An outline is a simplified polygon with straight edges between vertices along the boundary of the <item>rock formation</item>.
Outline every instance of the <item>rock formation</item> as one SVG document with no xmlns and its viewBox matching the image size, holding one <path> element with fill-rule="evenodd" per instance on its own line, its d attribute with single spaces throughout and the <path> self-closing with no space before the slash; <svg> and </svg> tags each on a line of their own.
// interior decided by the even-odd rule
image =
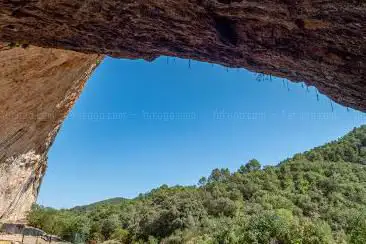
<svg viewBox="0 0 366 244">
<path fill-rule="evenodd" d="M 26 49 L 20 48 L 7 48 L 8 45 L 0 44 L 0 183 L 0 221 L 18 221 L 24 218 L 26 213 L 35 201 L 38 194 L 39 187 L 47 166 L 47 152 L 63 120 L 82 90 L 84 84 L 93 70 L 102 59 L 102 55 L 91 55 L 68 51 L 31 47 Z"/>
<path fill-rule="evenodd" d="M 316 86 L 319 90 L 341 104 L 366 112 L 366 2 L 358 0 L 328 0 L 187 0 L 77 0 L 0 0 L 0 41 L 8 43 L 0 46 L 0 220 L 20 220 L 36 198 L 46 167 L 47 152 L 64 118 L 79 95 L 86 80 L 104 54 L 119 57 L 152 60 L 160 55 L 174 56 L 220 64 L 273 75 Z M 20 45 L 27 49 L 13 48 Z M 74 51 L 63 51 L 57 49 L 69 49 Z"/>
<path fill-rule="evenodd" d="M 243 67 L 250 70 L 287 78 L 294 81 L 304 81 L 309 85 L 313 85 L 339 103 L 361 110 L 366 112 L 366 2 L 359 0 L 334 0 L 330 1 L 320 0 L 154 0 L 147 1 L 139 0 L 79 0 L 60 0 L 56 1 L 38 0 L 27 1 L 3 0 L 0 3 L 0 40 L 16 43 L 30 43 L 38 46 L 70 49 L 82 52 L 107 54 L 116 57 L 153 59 L 161 55 L 175 56 L 222 64 L 233 67 Z"/>
</svg>

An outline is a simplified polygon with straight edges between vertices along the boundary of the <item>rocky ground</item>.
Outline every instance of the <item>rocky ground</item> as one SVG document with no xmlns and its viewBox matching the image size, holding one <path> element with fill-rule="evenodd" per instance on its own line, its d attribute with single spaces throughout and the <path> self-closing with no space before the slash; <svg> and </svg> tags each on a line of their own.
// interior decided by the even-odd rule
<svg viewBox="0 0 366 244">
<path fill-rule="evenodd" d="M 11 244 L 22 243 L 22 235 L 18 235 L 0 234 L 0 244 Z M 25 236 L 23 242 L 25 244 L 49 244 L 50 242 L 47 241 L 41 238 L 41 237 Z M 68 242 L 56 242 L 52 241 L 51 243 L 57 244 L 64 244 Z"/>
</svg>

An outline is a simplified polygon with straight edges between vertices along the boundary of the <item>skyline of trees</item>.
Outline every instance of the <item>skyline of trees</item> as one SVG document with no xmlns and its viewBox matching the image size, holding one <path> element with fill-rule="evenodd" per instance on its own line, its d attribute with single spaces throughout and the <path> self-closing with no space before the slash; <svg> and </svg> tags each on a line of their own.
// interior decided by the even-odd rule
<svg viewBox="0 0 366 244">
<path fill-rule="evenodd" d="M 28 217 L 29 224 L 73 242 L 78 238 L 84 241 L 101 242 L 109 240 L 119 243 L 227 243 L 300 244 L 325 244 L 342 243 L 362 244 L 366 242 L 366 125 L 353 130 L 342 138 L 305 152 L 296 154 L 292 157 L 281 162 L 276 166 L 263 166 L 254 158 L 234 172 L 225 169 L 214 169 L 208 177 L 202 177 L 195 186 L 162 186 L 131 200 L 120 198 L 112 199 L 90 205 L 69 209 L 57 210 L 36 205 Z"/>
</svg>

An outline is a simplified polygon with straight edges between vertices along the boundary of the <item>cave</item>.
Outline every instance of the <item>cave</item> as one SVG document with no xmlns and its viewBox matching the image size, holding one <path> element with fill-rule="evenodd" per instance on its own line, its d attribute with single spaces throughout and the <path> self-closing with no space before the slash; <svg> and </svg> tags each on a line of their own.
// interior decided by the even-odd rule
<svg viewBox="0 0 366 244">
<path fill-rule="evenodd" d="M 162 55 L 197 60 L 235 68 L 243 68 L 256 72 L 283 78 L 313 86 L 339 104 L 362 111 L 366 111 L 366 47 L 365 43 L 366 29 L 366 3 L 358 1 L 345 2 L 340 0 L 330 1 L 218 1 L 214 0 L 194 1 L 168 1 L 156 0 L 146 3 L 142 1 L 74 1 L 70 0 L 52 1 L 37 0 L 33 1 L 0 1 L 0 87 L 0 115 L 0 221 L 20 221 L 36 199 L 47 164 L 47 153 L 65 117 L 75 102 L 88 78 L 103 59 L 104 55 L 121 58 L 153 60 Z"/>
</svg>

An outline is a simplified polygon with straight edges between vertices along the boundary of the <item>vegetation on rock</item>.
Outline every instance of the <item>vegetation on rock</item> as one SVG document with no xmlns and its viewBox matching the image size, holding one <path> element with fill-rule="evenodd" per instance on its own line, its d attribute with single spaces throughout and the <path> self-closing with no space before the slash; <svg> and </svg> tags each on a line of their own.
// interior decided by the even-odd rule
<svg viewBox="0 0 366 244">
<path fill-rule="evenodd" d="M 87 206 L 64 210 L 57 210 L 36 205 L 27 218 L 30 224 L 70 241 L 94 241 L 101 242 L 109 240 L 119 243 L 243 243 L 320 244 L 345 243 L 362 244 L 366 243 L 366 162 L 366 126 L 362 126 L 339 140 L 300 154 L 282 162 L 277 166 L 261 166 L 257 160 L 252 160 L 235 172 L 231 172 L 227 169 L 214 169 L 208 178 L 201 178 L 197 186 L 179 186 L 169 187 L 164 185 L 132 200 L 122 199 L 114 199 Z"/>
</svg>

